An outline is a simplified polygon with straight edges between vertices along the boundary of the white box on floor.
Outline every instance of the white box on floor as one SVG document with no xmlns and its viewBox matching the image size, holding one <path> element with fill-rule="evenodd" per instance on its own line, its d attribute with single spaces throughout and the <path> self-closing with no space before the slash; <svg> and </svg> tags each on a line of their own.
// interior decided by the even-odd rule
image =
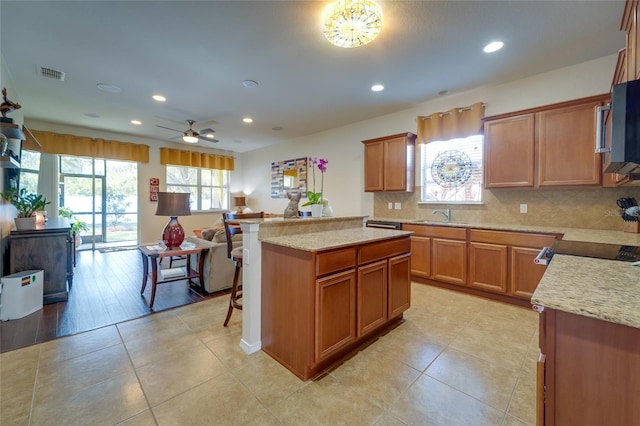
<svg viewBox="0 0 640 426">
<path fill-rule="evenodd" d="M 6 320 L 19 319 L 36 311 L 43 308 L 43 270 L 28 270 L 5 276 L 0 279 L 0 320 L 4 321 Z"/>
</svg>

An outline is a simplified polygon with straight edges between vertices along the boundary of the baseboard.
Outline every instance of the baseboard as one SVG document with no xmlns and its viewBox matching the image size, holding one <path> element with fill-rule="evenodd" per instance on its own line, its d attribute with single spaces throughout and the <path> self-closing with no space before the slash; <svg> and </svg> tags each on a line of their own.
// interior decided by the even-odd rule
<svg viewBox="0 0 640 426">
<path fill-rule="evenodd" d="M 255 342 L 257 343 L 250 344 L 243 339 L 242 338 L 240 342 L 240 346 L 248 355 L 252 354 L 261 350 L 261 341 Z"/>
</svg>

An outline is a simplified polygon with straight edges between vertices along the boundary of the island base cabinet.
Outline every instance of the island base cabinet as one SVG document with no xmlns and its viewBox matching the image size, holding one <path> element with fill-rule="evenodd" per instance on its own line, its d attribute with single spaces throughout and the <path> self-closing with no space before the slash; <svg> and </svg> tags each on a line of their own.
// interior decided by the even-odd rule
<svg viewBox="0 0 640 426">
<path fill-rule="evenodd" d="M 308 380 L 376 336 L 402 320 L 402 314 L 410 305 L 410 236 L 405 236 L 335 249 L 330 249 L 313 252 L 266 242 L 262 242 L 262 267 L 261 334 L 262 350 L 303 380 Z"/>
<path fill-rule="evenodd" d="M 544 371 L 544 384 L 538 383 L 538 400 L 544 399 L 544 407 L 537 406 L 537 413 L 545 418 L 543 423 L 539 417 L 537 423 L 547 425 L 582 425 L 637 425 L 640 417 L 640 329 L 597 319 L 545 308 L 541 318 L 540 344 L 542 365 L 538 363 L 538 369 Z"/>
</svg>

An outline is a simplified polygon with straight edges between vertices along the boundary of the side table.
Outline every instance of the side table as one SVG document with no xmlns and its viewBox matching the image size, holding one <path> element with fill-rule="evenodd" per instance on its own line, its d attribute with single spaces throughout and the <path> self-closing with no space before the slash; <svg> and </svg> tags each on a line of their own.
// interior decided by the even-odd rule
<svg viewBox="0 0 640 426">
<path fill-rule="evenodd" d="M 151 278 L 151 298 L 149 304 L 149 309 L 153 308 L 157 285 L 171 282 L 187 280 L 190 286 L 194 285 L 193 279 L 198 278 L 200 290 L 204 292 L 204 275 L 203 271 L 204 265 L 204 254 L 208 251 L 207 247 L 196 245 L 192 248 L 186 249 L 180 248 L 168 250 L 160 248 L 151 242 L 150 244 L 144 244 L 138 247 L 142 257 L 143 271 L 141 294 L 144 292 L 148 279 Z M 186 275 L 162 279 L 158 280 L 159 264 L 163 257 L 186 256 Z M 195 254 L 198 259 L 198 270 L 191 269 L 191 254 Z M 151 272 L 149 272 L 149 262 L 151 265 Z"/>
</svg>

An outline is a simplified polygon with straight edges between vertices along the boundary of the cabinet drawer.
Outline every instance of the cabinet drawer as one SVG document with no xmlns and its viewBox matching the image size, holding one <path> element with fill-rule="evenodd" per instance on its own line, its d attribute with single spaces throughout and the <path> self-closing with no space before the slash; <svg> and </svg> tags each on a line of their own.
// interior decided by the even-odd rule
<svg viewBox="0 0 640 426">
<path fill-rule="evenodd" d="M 356 247 L 351 247 L 349 248 L 341 249 L 327 252 L 323 252 L 317 255 L 316 260 L 316 276 L 321 276 L 330 273 L 356 267 Z"/>
<path fill-rule="evenodd" d="M 435 226 L 425 225 L 403 224 L 401 229 L 408 231 L 413 231 L 418 236 L 432 237 L 450 239 L 466 240 L 466 228 L 455 227 Z"/>
<path fill-rule="evenodd" d="M 470 229 L 470 241 L 475 242 L 498 244 L 513 246 L 540 248 L 551 245 L 556 238 L 556 235 L 550 234 L 538 234 L 515 232 Z"/>
<path fill-rule="evenodd" d="M 410 238 L 405 236 L 404 238 L 369 244 L 360 247 L 359 254 L 359 263 L 360 265 L 374 261 L 383 259 L 410 252 L 411 247 Z"/>
</svg>

